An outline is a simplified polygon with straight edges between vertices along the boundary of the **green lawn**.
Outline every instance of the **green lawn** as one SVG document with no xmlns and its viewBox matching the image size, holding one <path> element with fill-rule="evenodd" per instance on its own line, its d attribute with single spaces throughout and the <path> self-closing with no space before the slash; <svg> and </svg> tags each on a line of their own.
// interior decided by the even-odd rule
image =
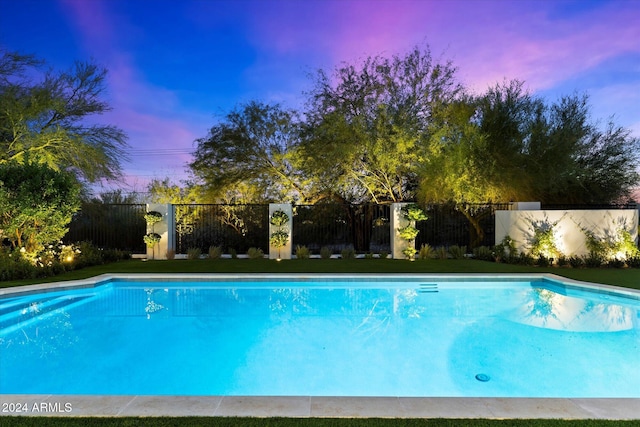
<svg viewBox="0 0 640 427">
<path fill-rule="evenodd" d="M 625 427 L 638 426 L 638 421 L 580 420 L 485 420 L 463 419 L 380 419 L 376 418 L 362 419 L 308 418 L 258 418 L 214 417 L 210 418 L 200 417 L 166 418 L 85 418 L 1 417 L 2 427 L 60 427 L 64 426 L 75 427 L 114 427 L 118 426 L 141 427 L 185 427 L 189 426 L 222 427 L 326 427 L 458 427 L 462 426 L 475 427 Z"/>
<path fill-rule="evenodd" d="M 131 260 L 74 271 L 53 278 L 7 282 L 0 282 L 0 287 L 16 286 L 37 283 L 79 279 L 106 273 L 267 273 L 504 273 L 529 273 L 549 272 L 574 279 L 640 289 L 640 269 L 584 269 L 531 267 L 470 260 L 434 260 L 409 262 L 404 260 L 355 259 L 351 260 L 331 259 L 291 260 L 277 262 L 273 260 L 223 259 L 219 260 L 193 260 L 151 261 Z M 121 426 L 208 426 L 225 427 L 229 426 L 314 427 L 419 427 L 423 426 L 520 427 L 576 427 L 625 426 L 640 425 L 638 421 L 576 420 L 507 420 L 413 419 L 343 419 L 321 418 L 300 419 L 286 418 L 205 418 L 201 417 L 185 418 L 72 418 L 40 417 L 1 417 L 2 426 L 82 426 L 89 425 L 102 427 Z"/>
<path fill-rule="evenodd" d="M 640 269 L 588 268 L 573 269 L 569 268 L 539 267 L 515 265 L 472 260 L 418 260 L 411 262 L 405 260 L 355 259 L 348 260 L 332 259 L 286 260 L 278 262 L 274 260 L 226 259 L 210 260 L 197 260 L 150 261 L 132 260 L 86 268 L 50 278 L 40 279 L 0 282 L 0 287 L 5 287 L 29 284 L 86 278 L 105 273 L 276 273 L 535 273 L 548 272 L 574 279 L 619 286 L 640 289 Z"/>
</svg>

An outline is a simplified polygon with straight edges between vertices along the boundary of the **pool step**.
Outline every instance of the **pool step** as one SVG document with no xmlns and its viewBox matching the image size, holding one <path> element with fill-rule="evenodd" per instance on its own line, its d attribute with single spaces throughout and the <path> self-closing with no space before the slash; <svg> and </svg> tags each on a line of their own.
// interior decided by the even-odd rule
<svg viewBox="0 0 640 427">
<path fill-rule="evenodd" d="M 421 293 L 435 293 L 439 292 L 438 287 L 438 285 L 434 283 L 424 283 L 419 285 L 418 292 Z"/>
<path fill-rule="evenodd" d="M 58 296 L 49 298 L 23 301 L 19 299 L 2 305 L 2 314 L 0 314 L 0 333 L 7 333 L 29 322 L 34 321 L 38 318 L 48 317 L 50 315 L 61 312 L 73 305 L 83 302 L 94 295 L 74 295 Z"/>
</svg>

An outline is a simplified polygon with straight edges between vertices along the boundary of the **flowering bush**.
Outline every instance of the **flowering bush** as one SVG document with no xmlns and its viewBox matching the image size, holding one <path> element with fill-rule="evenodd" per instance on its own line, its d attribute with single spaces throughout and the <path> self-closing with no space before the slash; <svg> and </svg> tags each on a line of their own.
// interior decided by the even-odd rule
<svg viewBox="0 0 640 427">
<path fill-rule="evenodd" d="M 89 242 L 82 242 L 74 244 L 65 244 L 61 241 L 55 244 L 50 244 L 34 256 L 30 254 L 23 248 L 12 250 L 6 247 L 0 247 L 0 281 L 27 279 L 32 279 L 52 276 L 76 269 L 130 258 L 130 252 L 99 249 Z"/>
</svg>

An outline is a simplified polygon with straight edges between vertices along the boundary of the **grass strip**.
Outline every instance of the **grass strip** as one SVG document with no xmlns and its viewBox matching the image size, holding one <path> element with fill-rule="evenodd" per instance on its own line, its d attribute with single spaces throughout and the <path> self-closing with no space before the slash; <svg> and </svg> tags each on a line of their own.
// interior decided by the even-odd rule
<svg viewBox="0 0 640 427">
<path fill-rule="evenodd" d="M 1 417 L 3 427 L 62 427 L 84 427 L 88 425 L 95 427 L 113 427 L 117 426 L 130 427 L 185 427 L 189 426 L 220 427 L 425 427 L 457 427 L 461 426 L 476 427 L 618 427 L 637 426 L 639 421 L 615 420 L 570 420 L 548 419 L 525 420 L 521 419 L 503 420 L 471 419 L 402 419 L 360 418 L 356 419 L 344 418 L 255 418 L 233 417 L 122 417 L 114 418 L 80 417 L 67 418 L 53 417 Z"/>
</svg>

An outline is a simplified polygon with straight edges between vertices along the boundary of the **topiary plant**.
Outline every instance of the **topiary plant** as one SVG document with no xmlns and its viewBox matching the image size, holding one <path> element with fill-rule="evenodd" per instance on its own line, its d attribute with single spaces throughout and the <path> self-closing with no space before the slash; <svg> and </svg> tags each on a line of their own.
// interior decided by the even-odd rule
<svg viewBox="0 0 640 427">
<path fill-rule="evenodd" d="M 284 211 L 278 210 L 272 213 L 270 220 L 270 224 L 279 227 L 285 226 L 289 221 L 289 217 Z"/>
<path fill-rule="evenodd" d="M 400 209 L 405 219 L 409 221 L 418 221 L 427 220 L 428 216 L 424 212 L 417 204 L 413 203 L 405 205 Z"/>
<path fill-rule="evenodd" d="M 163 216 L 162 214 L 156 211 L 148 211 L 144 216 L 145 221 L 146 221 L 149 226 L 152 226 L 162 220 Z"/>
</svg>

